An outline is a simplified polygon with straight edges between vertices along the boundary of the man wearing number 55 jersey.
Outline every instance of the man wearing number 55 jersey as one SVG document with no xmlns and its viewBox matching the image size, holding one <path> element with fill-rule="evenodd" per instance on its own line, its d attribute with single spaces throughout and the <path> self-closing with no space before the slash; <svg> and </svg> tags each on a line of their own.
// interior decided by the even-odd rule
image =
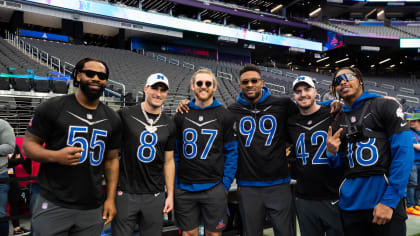
<svg viewBox="0 0 420 236">
<path fill-rule="evenodd" d="M 198 236 L 198 224 L 203 224 L 207 235 L 220 235 L 227 223 L 227 194 L 235 175 L 237 167 L 237 143 L 234 131 L 234 121 L 231 115 L 219 102 L 213 95 L 217 88 L 217 82 L 213 73 L 206 69 L 200 69 L 193 74 L 191 81 L 191 87 L 196 97 L 190 101 L 188 105 L 190 109 L 188 113 L 182 115 L 178 112 L 174 118 L 177 129 L 177 147 L 175 156 L 177 167 L 177 187 L 175 191 L 175 217 L 178 225 L 183 231 L 183 236 Z"/>
<path fill-rule="evenodd" d="M 34 231 L 35 235 L 100 235 L 104 224 L 111 222 L 116 213 L 114 198 L 115 198 L 119 167 L 118 155 L 121 139 L 121 122 L 116 112 L 100 102 L 99 98 L 105 87 L 109 74 L 109 69 L 105 63 L 96 59 L 86 58 L 77 63 L 72 73 L 73 83 L 78 88 L 76 93 L 52 98 L 38 106 L 26 132 L 23 144 L 23 151 L 30 158 L 41 163 L 38 176 L 40 187 L 40 195 L 32 214 Z M 102 184 L 104 174 L 107 184 L 105 196 Z"/>
<path fill-rule="evenodd" d="M 336 93 L 344 100 L 343 113 L 328 130 L 327 145 L 327 153 L 329 164 L 333 167 L 341 166 L 344 170 L 345 179 L 341 186 L 339 206 L 341 211 L 345 235 L 372 235 L 391 236 L 406 235 L 405 219 L 407 218 L 404 205 L 404 195 L 414 157 L 410 134 L 407 123 L 404 119 L 404 115 L 398 103 L 390 99 L 384 99 L 375 94 L 364 91 L 364 85 L 361 72 L 356 68 L 342 68 L 335 73 L 332 84 Z"/>
<path fill-rule="evenodd" d="M 149 76 L 144 87 L 145 101 L 137 105 L 124 108 L 119 111 L 123 126 L 123 140 L 120 164 L 120 175 L 116 200 L 117 214 L 111 226 L 112 235 L 132 235 L 136 224 L 138 222 L 140 235 L 162 235 L 163 216 L 172 210 L 175 167 L 173 157 L 173 151 L 175 147 L 175 124 L 168 116 L 162 113 L 162 106 L 168 94 L 169 85 L 167 77 L 159 72 Z M 168 192 L 165 200 L 165 184 Z"/>
<path fill-rule="evenodd" d="M 300 230 L 302 236 L 324 236 L 322 235 L 335 236 L 344 235 L 341 222 L 340 213 L 337 203 L 339 196 L 338 190 L 342 179 L 341 171 L 337 169 L 333 169 L 328 166 L 328 160 L 325 153 L 328 127 L 332 124 L 333 118 L 330 112 L 330 108 L 316 104 L 315 99 L 317 92 L 314 81 L 309 76 L 299 76 L 293 83 L 293 96 L 300 112 L 289 117 L 288 122 L 288 129 L 290 142 L 295 146 L 295 152 L 296 160 L 292 166 L 297 179 L 296 190 L 296 199 L 295 203 Z"/>
</svg>

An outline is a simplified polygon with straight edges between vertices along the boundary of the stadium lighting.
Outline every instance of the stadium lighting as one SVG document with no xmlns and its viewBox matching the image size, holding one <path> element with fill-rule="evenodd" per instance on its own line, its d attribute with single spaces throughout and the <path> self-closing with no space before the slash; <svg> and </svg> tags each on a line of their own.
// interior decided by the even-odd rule
<svg viewBox="0 0 420 236">
<path fill-rule="evenodd" d="M 355 66 L 353 63 L 350 67 L 350 68 L 354 68 Z"/>
<path fill-rule="evenodd" d="M 320 59 L 316 61 L 318 63 L 323 61 L 329 59 L 329 57 L 325 57 L 325 58 Z"/>
<path fill-rule="evenodd" d="M 374 64 L 369 67 L 373 68 L 375 67 L 375 66 Z"/>
<path fill-rule="evenodd" d="M 309 16 L 309 17 L 313 17 L 317 15 L 321 12 L 322 8 L 318 7 L 320 8 L 318 8 L 310 13 Z"/>
<path fill-rule="evenodd" d="M 335 60 L 335 64 L 336 64 L 346 61 L 350 59 L 349 57 L 343 59 L 336 61 Z"/>
<path fill-rule="evenodd" d="M 379 64 L 382 64 L 387 62 L 391 60 L 391 58 L 388 58 L 384 60 L 379 62 Z"/>
<path fill-rule="evenodd" d="M 283 6 L 284 5 L 280 4 L 270 10 L 271 13 L 274 13 L 280 10 Z"/>
<path fill-rule="evenodd" d="M 393 64 L 388 67 L 392 68 L 395 67 L 395 64 Z"/>
<path fill-rule="evenodd" d="M 326 64 L 325 67 L 329 67 L 330 65 L 331 64 Z"/>
</svg>

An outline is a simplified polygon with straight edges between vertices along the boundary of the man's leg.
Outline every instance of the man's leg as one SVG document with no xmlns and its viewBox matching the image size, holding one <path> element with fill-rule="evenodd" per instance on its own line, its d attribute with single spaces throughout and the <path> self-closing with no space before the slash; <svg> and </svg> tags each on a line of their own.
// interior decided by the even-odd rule
<svg viewBox="0 0 420 236">
<path fill-rule="evenodd" d="M 35 236 L 48 236 L 52 235 L 57 236 L 67 236 L 71 228 L 75 224 L 76 210 L 63 208 L 47 200 L 41 196 L 39 196 L 34 208 L 34 212 L 32 216 L 32 222 Z"/>
<path fill-rule="evenodd" d="M 142 194 L 141 198 L 141 202 L 138 204 L 141 204 L 141 212 L 139 216 L 139 227 L 140 235 L 161 235 L 163 226 L 163 211 L 165 200 L 165 192 L 154 194 Z M 123 234 L 126 235 L 128 234 Z"/>
<path fill-rule="evenodd" d="M 201 215 L 206 234 L 206 235 L 210 235 L 214 236 L 221 235 L 221 233 L 225 228 L 228 222 L 227 209 L 227 196 L 228 192 L 225 189 L 222 184 L 218 184 L 218 185 L 204 192 L 203 193 L 204 197 L 200 199 L 199 205 L 201 210 Z"/>
<path fill-rule="evenodd" d="M 294 235 L 294 230 L 292 226 L 292 196 L 290 186 L 288 183 L 279 185 L 264 187 L 263 191 L 264 205 L 270 217 L 273 226 L 274 234 L 277 236 L 290 236 Z"/>
<path fill-rule="evenodd" d="M 9 188 L 9 183 L 0 183 L 0 218 L 6 217 L 7 215 L 7 200 Z M 0 235 L 8 235 L 9 231 L 9 222 L 7 221 L 0 221 Z M 9 177 L 7 171 L 5 173 L 1 174 L 0 175 L 0 179 L 8 179 Z"/>
<path fill-rule="evenodd" d="M 132 235 L 134 230 L 135 224 L 137 223 L 138 213 L 139 213 L 141 204 L 144 204 L 140 200 L 141 196 L 136 194 L 132 194 L 128 193 L 118 190 L 116 196 L 115 201 L 116 203 L 117 213 L 115 217 L 111 223 L 111 229 L 112 235 Z"/>
<path fill-rule="evenodd" d="M 420 164 L 418 165 L 413 165 L 416 167 L 417 175 L 417 185 L 416 183 L 417 187 L 415 188 L 414 201 L 415 205 L 419 205 L 418 202 L 420 195 L 420 186 L 418 186 L 420 183 Z"/>
<path fill-rule="evenodd" d="M 301 236 L 324 236 L 325 234 L 323 227 L 322 221 L 317 210 L 320 210 L 315 205 L 317 201 L 313 200 L 307 200 L 299 198 L 295 201 L 297 217 L 299 222 L 299 225 Z"/>
<path fill-rule="evenodd" d="M 200 222 L 200 210 L 197 203 L 197 200 L 200 196 L 200 192 L 189 192 L 175 187 L 174 194 L 174 213 L 177 226 L 183 231 L 183 236 L 189 236 L 198 235 L 198 226 Z"/>
<path fill-rule="evenodd" d="M 29 208 L 32 215 L 34 214 L 34 210 L 37 200 L 39 196 L 39 184 L 37 183 L 31 183 L 29 184 L 30 196 L 30 201 Z M 33 235 L 33 228 L 32 217 L 31 219 L 31 230 L 30 228 L 31 233 L 28 235 L 31 236 Z"/>
<path fill-rule="evenodd" d="M 262 191 L 260 187 L 238 187 L 237 194 L 240 213 L 242 221 L 243 231 L 244 236 L 263 236 L 263 227 L 265 215 L 265 209 L 263 204 L 263 200 L 261 195 L 261 191 Z"/>
<path fill-rule="evenodd" d="M 372 210 L 347 211 L 345 211 L 341 210 L 341 214 L 344 232 L 346 236 L 371 236 L 373 235 L 372 226 Z"/>
<path fill-rule="evenodd" d="M 417 205 L 417 202 L 415 198 L 416 196 L 416 187 L 408 187 L 407 190 L 407 207 L 412 207 Z M 417 165 L 414 164 L 411 169 L 409 178 L 408 183 L 408 185 L 413 186 L 417 186 L 418 176 Z"/>
<path fill-rule="evenodd" d="M 97 236 L 101 235 L 101 233 L 103 229 L 105 220 L 102 219 L 103 211 L 103 206 L 100 206 L 99 208 L 87 210 L 77 210 L 77 213 L 75 217 L 76 222 L 74 226 L 72 228 L 70 234 L 69 232 L 69 236 L 85 236 L 90 235 L 94 236 L 97 235 Z"/>
</svg>

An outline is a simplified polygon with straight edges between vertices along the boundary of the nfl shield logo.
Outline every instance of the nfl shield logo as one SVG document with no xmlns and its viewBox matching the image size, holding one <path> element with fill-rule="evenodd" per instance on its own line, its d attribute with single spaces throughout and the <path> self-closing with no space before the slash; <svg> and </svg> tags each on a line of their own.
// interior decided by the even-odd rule
<svg viewBox="0 0 420 236">
<path fill-rule="evenodd" d="M 356 117 L 355 116 L 351 116 L 350 121 L 353 123 L 357 122 L 356 121 Z"/>
<path fill-rule="evenodd" d="M 91 120 L 93 118 L 92 114 L 87 114 L 87 119 Z"/>
<path fill-rule="evenodd" d="M 311 125 L 312 124 L 312 120 L 309 120 L 307 123 L 307 125 Z"/>
<path fill-rule="evenodd" d="M 41 208 L 43 209 L 47 209 L 48 207 L 48 203 L 47 202 L 43 202 Z"/>
<path fill-rule="evenodd" d="M 204 117 L 203 119 L 203 116 L 199 116 L 198 119 L 199 121 L 203 121 Z"/>
</svg>

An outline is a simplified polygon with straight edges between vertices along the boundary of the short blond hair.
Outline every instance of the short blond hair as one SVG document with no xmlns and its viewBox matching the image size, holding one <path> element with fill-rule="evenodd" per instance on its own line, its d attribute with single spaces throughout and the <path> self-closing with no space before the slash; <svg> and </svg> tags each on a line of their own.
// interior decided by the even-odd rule
<svg viewBox="0 0 420 236">
<path fill-rule="evenodd" d="M 192 75 L 191 80 L 192 85 L 195 82 L 196 78 L 197 75 L 202 73 L 204 74 L 206 74 L 210 75 L 213 80 L 215 85 L 217 85 L 217 81 L 216 77 L 212 71 L 208 69 L 204 68 L 198 70 Z"/>
</svg>

